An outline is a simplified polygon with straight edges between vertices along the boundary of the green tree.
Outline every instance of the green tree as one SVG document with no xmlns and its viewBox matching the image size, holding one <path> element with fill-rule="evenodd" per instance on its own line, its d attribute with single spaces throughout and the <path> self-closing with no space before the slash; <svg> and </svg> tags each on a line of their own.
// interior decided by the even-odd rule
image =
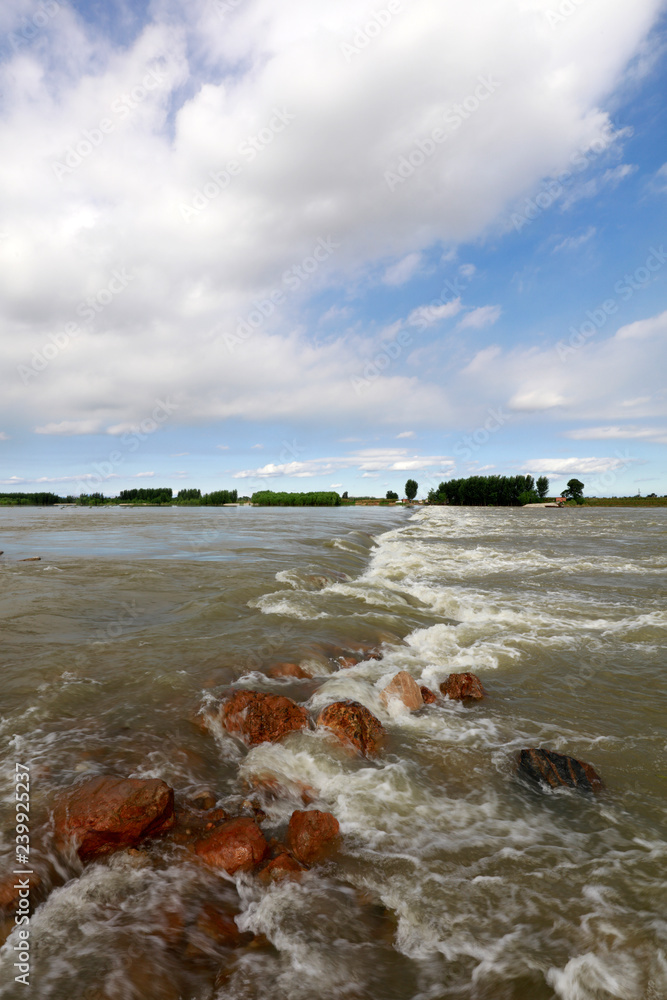
<svg viewBox="0 0 667 1000">
<path fill-rule="evenodd" d="M 389 490 L 386 493 L 386 499 L 389 500 L 393 500 L 395 501 L 399 499 L 397 493 L 393 491 Z"/>
<path fill-rule="evenodd" d="M 407 479 L 405 486 L 405 492 L 406 498 L 410 501 L 414 500 L 416 496 L 418 489 L 418 483 L 412 479 Z"/>
<path fill-rule="evenodd" d="M 584 484 L 577 479 L 574 478 L 569 480 L 567 485 L 567 489 L 563 491 L 562 495 L 566 497 L 574 500 L 578 503 L 583 502 L 583 494 Z"/>
<path fill-rule="evenodd" d="M 544 499 L 548 495 L 549 487 L 549 479 L 545 476 L 539 476 L 536 483 L 537 491 L 538 495 L 540 499 Z"/>
</svg>

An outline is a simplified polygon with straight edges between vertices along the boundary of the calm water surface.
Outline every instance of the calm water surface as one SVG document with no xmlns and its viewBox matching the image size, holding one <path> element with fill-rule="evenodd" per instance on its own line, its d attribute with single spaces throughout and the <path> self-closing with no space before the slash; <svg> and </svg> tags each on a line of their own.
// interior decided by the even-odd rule
<svg viewBox="0 0 667 1000">
<path fill-rule="evenodd" d="M 33 863 L 52 891 L 31 917 L 31 995 L 48 1000 L 539 1000 L 667 1000 L 667 699 L 665 677 L 667 510 L 381 509 L 108 508 L 0 509 L 0 739 L 0 874 L 12 869 L 15 760 L 31 763 Z M 194 866 L 183 848 L 156 842 L 141 860 L 123 853 L 78 872 L 52 850 L 49 812 L 59 792 L 89 774 L 162 777 L 183 796 L 205 786 L 233 813 L 251 793 L 266 812 L 264 832 L 280 838 L 307 785 L 314 807 L 331 810 L 341 822 L 341 852 L 296 882 L 265 887 L 249 876 L 225 877 Z M 352 756 L 316 729 L 248 751 L 229 735 L 200 731 L 191 719 L 233 685 L 287 694 L 316 712 L 331 701 L 351 697 L 375 712 L 390 733 L 386 753 L 375 762 Z M 519 748 L 540 744 L 591 762 L 607 784 L 599 799 L 526 788 L 513 775 Z M 490 696 L 472 708 L 449 702 L 414 713 L 382 706 L 379 690 L 401 668 L 434 689 L 452 671 L 475 670 Z M 240 929 L 256 934 L 252 946 L 200 953 L 164 931 L 174 911 L 191 927 L 206 901 L 235 912 Z M 383 643 L 383 657 L 340 672 L 332 660 L 335 651 L 353 642 Z M 29 990 L 13 982 L 13 934 L 0 951 L 0 998 L 27 996 Z M 272 680 L 265 673 L 284 659 L 302 663 L 316 676 L 311 681 Z"/>
</svg>

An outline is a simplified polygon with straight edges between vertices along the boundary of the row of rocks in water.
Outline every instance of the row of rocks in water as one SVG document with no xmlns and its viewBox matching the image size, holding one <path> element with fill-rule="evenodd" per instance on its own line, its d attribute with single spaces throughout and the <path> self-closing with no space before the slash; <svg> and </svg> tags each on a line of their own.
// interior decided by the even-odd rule
<svg viewBox="0 0 667 1000">
<path fill-rule="evenodd" d="M 81 782 L 59 800 L 54 809 L 55 843 L 63 853 L 73 842 L 81 861 L 86 862 L 175 829 L 175 840 L 180 843 L 193 842 L 194 855 L 231 874 L 254 869 L 267 858 L 268 846 L 255 818 L 230 817 L 211 800 L 208 809 L 174 812 L 174 790 L 158 779 L 128 779 L 100 776 Z M 328 704 L 312 721 L 306 708 L 286 696 L 245 689 L 233 692 L 219 707 L 219 719 L 224 728 L 251 748 L 265 742 L 278 742 L 288 735 L 313 725 L 325 727 L 344 745 L 372 758 L 382 752 L 387 734 L 382 722 L 364 705 L 347 699 Z M 517 765 L 519 775 L 537 784 L 597 792 L 603 783 L 590 764 L 541 747 L 520 750 Z M 318 857 L 322 844 L 335 841 L 340 831 L 333 815 L 312 809 L 308 813 L 295 812 L 289 825 L 286 845 L 278 845 L 278 853 L 290 856 L 297 864 L 308 864 Z M 413 712 L 439 700 L 435 693 L 420 685 L 405 671 L 398 672 L 380 694 L 386 706 L 395 697 Z M 486 694 L 479 678 L 468 672 L 450 675 L 440 686 L 440 696 L 449 700 L 480 701 Z M 296 837 L 297 826 L 305 823 L 312 839 L 311 847 L 295 846 L 304 843 L 305 832 Z"/>
<path fill-rule="evenodd" d="M 222 726 L 252 747 L 264 742 L 277 742 L 289 733 L 309 727 L 311 721 L 305 708 L 287 697 L 248 690 L 234 692 L 223 704 L 220 711 Z M 520 751 L 517 763 L 518 775 L 532 782 L 553 788 L 568 787 L 588 792 L 598 792 L 603 786 L 600 778 L 590 764 L 545 748 L 528 748 Z M 327 705 L 316 718 L 315 724 L 329 729 L 343 743 L 368 756 L 376 756 L 381 750 L 387 734 L 380 720 L 364 706 L 354 701 L 344 700 Z M 379 694 L 386 708 L 396 698 L 412 712 L 439 701 L 439 696 L 428 688 L 419 685 L 409 673 L 400 670 Z M 481 679 L 469 672 L 451 674 L 440 686 L 440 697 L 469 703 L 482 700 L 486 695 Z"/>
<path fill-rule="evenodd" d="M 186 802 L 176 800 L 174 789 L 161 780 L 100 776 L 84 780 L 60 796 L 53 811 L 54 845 L 65 858 L 75 852 L 84 865 L 120 851 L 133 853 L 155 837 L 185 848 L 185 858 L 213 872 L 252 873 L 262 882 L 299 877 L 304 871 L 331 855 L 340 841 L 339 823 L 331 813 L 316 809 L 294 810 L 282 840 L 267 839 L 260 826 L 265 814 L 256 806 L 253 815 L 229 815 L 209 792 Z M 315 726 L 326 727 L 341 745 L 371 758 L 381 753 L 388 735 L 381 721 L 362 704 L 348 700 L 332 702 L 312 718 L 304 706 L 285 696 L 242 689 L 234 691 L 220 703 L 214 720 L 250 748 L 265 742 L 278 742 L 291 733 Z M 544 748 L 530 748 L 519 751 L 517 775 L 539 786 L 575 788 L 587 792 L 598 792 L 603 784 L 591 765 Z M 418 684 L 406 671 L 399 671 L 379 694 L 386 707 L 396 698 L 412 712 L 448 699 L 473 704 L 487 695 L 478 677 L 471 673 L 451 673 L 436 692 Z M 197 917 L 195 931 L 210 935 L 232 949 L 247 943 L 231 916 L 210 906 Z M 297 664 L 278 664 L 269 674 L 276 677 L 309 678 L 310 674 Z M 16 904 L 12 878 L 0 881 L 0 912 Z M 340 670 L 369 657 L 368 651 L 339 657 Z M 35 902 L 40 896 L 38 876 L 32 876 L 32 888 L 37 890 Z M 381 658 L 381 653 L 371 651 L 370 658 Z"/>
</svg>

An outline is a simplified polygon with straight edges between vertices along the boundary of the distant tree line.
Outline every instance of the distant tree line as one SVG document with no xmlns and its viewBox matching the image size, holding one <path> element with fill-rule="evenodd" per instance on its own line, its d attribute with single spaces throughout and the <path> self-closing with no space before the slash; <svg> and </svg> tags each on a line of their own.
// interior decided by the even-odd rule
<svg viewBox="0 0 667 1000">
<path fill-rule="evenodd" d="M 173 489 L 165 487 L 163 488 L 135 488 L 121 491 L 118 498 L 122 502 L 144 502 L 153 504 L 160 503 L 169 503 L 173 498 Z"/>
<path fill-rule="evenodd" d="M 14 505 L 53 505 L 63 502 L 60 497 L 53 493 L 49 492 L 37 492 L 35 493 L 16 493 L 0 494 L 0 502 L 3 506 Z"/>
<path fill-rule="evenodd" d="M 474 476 L 440 482 L 437 488 L 429 491 L 428 502 L 432 504 L 446 504 L 460 506 L 520 506 L 527 503 L 538 502 L 548 494 L 549 482 L 546 477 L 539 477 L 536 484 L 532 476 L 517 475 L 512 477 L 498 476 Z"/>
<path fill-rule="evenodd" d="M 156 488 L 134 488 L 120 491 L 118 497 L 106 497 L 100 492 L 63 497 L 49 492 L 25 493 L 20 492 L 0 494 L 0 506 L 75 504 L 82 506 L 96 506 L 123 503 L 149 504 L 153 505 L 162 504 L 217 506 L 238 502 L 238 490 L 219 490 L 203 495 L 200 489 L 185 489 L 180 491 L 175 499 L 172 488 L 158 487 Z"/>
<path fill-rule="evenodd" d="M 339 494 L 335 492 L 320 492 L 296 493 L 265 491 L 260 491 L 252 494 L 252 503 L 261 506 L 339 506 L 341 502 Z"/>
</svg>

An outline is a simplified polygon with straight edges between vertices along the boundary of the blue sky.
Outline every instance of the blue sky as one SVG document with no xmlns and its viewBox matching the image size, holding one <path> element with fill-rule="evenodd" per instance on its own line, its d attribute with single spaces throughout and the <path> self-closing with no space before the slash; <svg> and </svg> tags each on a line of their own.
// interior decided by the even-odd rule
<svg viewBox="0 0 667 1000">
<path fill-rule="evenodd" d="M 374 4 L 253 0 L 197 0 L 193 3 L 6 0 L 1 13 L 2 47 L 0 202 L 0 489 L 115 492 L 136 485 L 240 489 L 329 489 L 377 495 L 417 478 L 421 495 L 444 478 L 482 472 L 547 474 L 558 490 L 574 475 L 595 495 L 667 493 L 665 365 L 667 330 L 667 189 L 665 3 L 654 0 L 479 0 L 469 5 L 403 0 Z"/>
</svg>

